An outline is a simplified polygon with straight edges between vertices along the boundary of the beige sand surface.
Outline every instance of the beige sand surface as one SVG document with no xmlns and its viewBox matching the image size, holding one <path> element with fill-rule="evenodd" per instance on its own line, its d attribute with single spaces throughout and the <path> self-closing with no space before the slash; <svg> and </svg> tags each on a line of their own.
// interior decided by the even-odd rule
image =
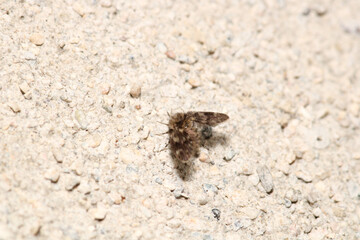
<svg viewBox="0 0 360 240">
<path fill-rule="evenodd" d="M 193 239 L 197 240 L 264 239 L 360 239 L 360 0 L 289 1 L 285 0 L 187 0 L 181 1 L 159 0 L 101 0 L 75 1 L 5 0 L 0 2 L 0 239 Z M 159 122 L 168 122 L 168 113 L 188 110 L 224 112 L 230 116 L 229 120 L 213 129 L 213 136 L 200 148 L 200 156 L 187 168 L 172 160 L 166 147 L 168 140 L 167 127 Z"/>
</svg>

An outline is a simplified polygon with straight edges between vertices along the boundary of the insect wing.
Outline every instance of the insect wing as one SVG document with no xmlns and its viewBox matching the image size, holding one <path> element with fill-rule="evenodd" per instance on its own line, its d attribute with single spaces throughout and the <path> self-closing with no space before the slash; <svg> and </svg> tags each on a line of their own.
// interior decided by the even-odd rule
<svg viewBox="0 0 360 240">
<path fill-rule="evenodd" d="M 188 112 L 189 115 L 192 116 L 193 120 L 198 123 L 201 124 L 212 126 L 215 126 L 229 119 L 228 115 L 222 113 L 212 112 Z"/>
</svg>

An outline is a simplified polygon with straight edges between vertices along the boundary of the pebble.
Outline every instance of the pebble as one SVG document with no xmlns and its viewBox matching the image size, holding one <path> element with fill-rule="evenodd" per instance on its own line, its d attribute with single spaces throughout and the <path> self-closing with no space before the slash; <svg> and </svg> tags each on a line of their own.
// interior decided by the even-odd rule
<svg viewBox="0 0 360 240">
<path fill-rule="evenodd" d="M 101 85 L 101 94 L 104 95 L 108 95 L 110 91 L 111 88 L 109 83 L 105 83 Z"/>
<path fill-rule="evenodd" d="M 218 188 L 215 186 L 214 185 L 205 183 L 205 184 L 202 185 L 202 187 L 205 193 L 212 192 L 216 194 L 218 193 Z"/>
<path fill-rule="evenodd" d="M 36 60 L 37 58 L 34 53 L 27 51 L 25 51 L 23 56 L 25 60 Z"/>
<path fill-rule="evenodd" d="M 96 220 L 101 221 L 105 219 L 107 213 L 106 209 L 105 209 L 101 207 L 97 207 L 99 208 L 94 208 L 89 210 L 90 215 Z"/>
<path fill-rule="evenodd" d="M 200 83 L 199 79 L 194 78 L 190 78 L 188 81 L 189 85 L 190 84 L 192 88 L 196 88 L 200 86 L 201 85 L 201 81 Z"/>
<path fill-rule="evenodd" d="M 15 113 L 19 113 L 21 110 L 20 106 L 15 102 L 12 102 L 8 104 L 8 105 L 13 112 Z"/>
<path fill-rule="evenodd" d="M 247 217 L 252 220 L 256 219 L 258 216 L 260 212 L 258 209 L 251 207 L 247 207 L 242 210 Z"/>
<path fill-rule="evenodd" d="M 52 153 L 55 159 L 58 163 L 62 163 L 63 161 L 63 157 L 59 149 L 52 149 Z"/>
<path fill-rule="evenodd" d="M 298 192 L 292 188 L 290 188 L 285 194 L 285 198 L 289 200 L 293 203 L 296 203 L 298 200 Z"/>
<path fill-rule="evenodd" d="M 32 221 L 28 223 L 30 225 L 26 225 L 27 231 L 30 234 L 34 236 L 38 236 L 40 234 L 41 226 L 40 222 L 35 220 L 36 221 Z"/>
<path fill-rule="evenodd" d="M 313 204 L 320 200 L 320 196 L 318 192 L 312 191 L 307 195 L 307 201 L 311 204 Z"/>
<path fill-rule="evenodd" d="M 83 172 L 83 163 L 79 160 L 74 161 L 71 165 L 71 170 L 74 171 L 75 174 L 79 176 L 81 176 Z"/>
<path fill-rule="evenodd" d="M 335 206 L 332 208 L 332 210 L 335 216 L 339 218 L 343 218 L 346 217 L 346 213 L 345 209 Z"/>
<path fill-rule="evenodd" d="M 65 187 L 65 188 L 67 191 L 71 191 L 76 188 L 76 187 L 80 185 L 80 178 L 72 176 L 68 177 L 68 178 L 66 182 Z"/>
<path fill-rule="evenodd" d="M 171 228 L 175 229 L 180 227 L 182 223 L 179 219 L 173 219 L 169 220 L 166 224 Z"/>
<path fill-rule="evenodd" d="M 109 195 L 109 196 L 111 200 L 115 205 L 119 205 L 124 202 L 125 198 L 124 196 L 118 193 L 112 192 Z"/>
<path fill-rule="evenodd" d="M 131 86 L 130 92 L 130 96 L 134 98 L 139 98 L 141 94 L 141 86 L 139 84 L 135 84 Z"/>
<path fill-rule="evenodd" d="M 22 82 L 19 86 L 19 88 L 22 94 L 26 94 L 30 91 L 30 87 L 26 81 Z"/>
<path fill-rule="evenodd" d="M 194 64 L 199 60 L 195 57 L 191 57 L 183 55 L 180 55 L 177 59 L 179 63 L 183 64 L 187 64 L 192 65 Z"/>
<path fill-rule="evenodd" d="M 241 222 L 239 221 L 235 221 L 233 225 L 233 230 L 236 232 L 242 228 L 243 226 Z"/>
<path fill-rule="evenodd" d="M 73 102 L 72 101 L 71 96 L 67 93 L 65 91 L 60 97 L 61 100 L 67 103 Z"/>
<path fill-rule="evenodd" d="M 225 161 L 229 161 L 233 159 L 237 153 L 232 149 L 228 150 L 223 158 Z"/>
<path fill-rule="evenodd" d="M 257 185 L 259 182 L 259 176 L 255 174 L 254 174 L 248 177 L 250 178 L 248 178 L 249 182 L 254 186 L 258 186 Z"/>
<path fill-rule="evenodd" d="M 75 114 L 74 112 L 75 119 L 80 126 L 80 127 L 82 130 L 86 130 L 88 126 L 88 120 L 87 122 L 86 117 L 83 111 L 79 110 L 75 110 Z"/>
<path fill-rule="evenodd" d="M 120 101 L 119 106 L 120 109 L 124 109 L 125 107 L 125 102 L 124 101 Z"/>
<path fill-rule="evenodd" d="M 305 182 L 305 183 L 309 183 L 312 182 L 312 177 L 309 172 L 306 172 L 302 170 L 297 171 L 295 172 L 295 176 L 299 179 Z"/>
<path fill-rule="evenodd" d="M 180 187 L 176 188 L 173 192 L 175 198 L 177 199 L 182 198 L 182 197 L 188 199 L 186 198 L 190 198 L 185 194 L 184 193 L 184 189 L 183 187 Z"/>
<path fill-rule="evenodd" d="M 249 227 L 252 223 L 252 221 L 248 218 L 244 217 L 246 218 L 242 218 L 240 221 L 241 228 L 245 229 Z"/>
<path fill-rule="evenodd" d="M 176 56 L 174 52 L 170 50 L 169 50 L 165 52 L 165 55 L 169 58 L 173 60 L 177 59 L 176 58 Z"/>
<path fill-rule="evenodd" d="M 213 214 L 215 219 L 220 220 L 220 216 L 221 212 L 219 209 L 214 208 L 213 210 L 212 208 L 212 212 Z"/>
<path fill-rule="evenodd" d="M 242 162 L 238 170 L 238 174 L 248 175 L 252 175 L 254 172 L 254 165 L 252 164 L 248 161 L 242 161 Z"/>
<path fill-rule="evenodd" d="M 102 108 L 107 112 L 110 113 L 112 113 L 113 109 L 112 111 L 112 108 L 114 104 L 114 103 L 113 99 L 108 97 L 104 97 L 103 102 Z"/>
<path fill-rule="evenodd" d="M 288 208 L 290 208 L 292 204 L 292 203 L 289 199 L 285 198 L 284 201 L 284 205 Z"/>
<path fill-rule="evenodd" d="M 75 2 L 72 7 L 74 11 L 80 15 L 82 18 L 85 15 L 86 11 L 85 7 L 81 4 L 79 2 Z"/>
<path fill-rule="evenodd" d="M 133 164 L 128 164 L 126 167 L 126 172 L 129 173 L 138 173 L 139 169 L 138 171 L 138 167 Z"/>
<path fill-rule="evenodd" d="M 267 166 L 264 165 L 257 168 L 257 172 L 261 183 L 264 189 L 267 193 L 271 193 L 273 190 L 274 186 L 271 173 Z"/>
<path fill-rule="evenodd" d="M 98 148 L 96 147 L 100 146 L 101 142 L 102 142 L 102 138 L 101 138 L 100 134 L 94 134 L 89 140 L 89 146 L 93 148 Z"/>
<path fill-rule="evenodd" d="M 213 235 L 206 234 L 204 235 L 203 236 L 203 240 L 213 240 L 215 239 L 211 236 Z"/>
<path fill-rule="evenodd" d="M 208 154 L 207 154 L 203 152 L 201 152 L 199 158 L 200 161 L 205 163 L 209 163 L 209 158 Z"/>
<path fill-rule="evenodd" d="M 308 234 L 309 233 L 310 233 L 313 227 L 312 227 L 311 223 L 307 223 L 304 228 L 304 233 Z"/>
<path fill-rule="evenodd" d="M 50 169 L 45 173 L 44 177 L 46 177 L 44 178 L 49 180 L 53 183 L 57 183 L 59 179 L 60 175 L 58 171 L 55 169 Z"/>
<path fill-rule="evenodd" d="M 106 8 L 110 8 L 112 5 L 112 0 L 101 0 L 100 3 L 102 7 Z"/>
<path fill-rule="evenodd" d="M 162 185 L 163 181 L 162 179 L 157 177 L 155 180 L 155 182 L 159 184 L 160 185 Z"/>
<path fill-rule="evenodd" d="M 322 212 L 320 208 L 318 206 L 316 209 L 315 207 L 312 211 L 313 215 L 317 218 L 321 215 Z"/>
<path fill-rule="evenodd" d="M 35 33 L 31 35 L 30 38 L 30 42 L 31 42 L 37 46 L 40 46 L 44 44 L 45 39 L 43 35 L 39 33 Z"/>
<path fill-rule="evenodd" d="M 198 199 L 198 203 L 201 205 L 206 205 L 208 203 L 209 199 L 207 195 L 203 193 L 200 193 Z"/>
</svg>

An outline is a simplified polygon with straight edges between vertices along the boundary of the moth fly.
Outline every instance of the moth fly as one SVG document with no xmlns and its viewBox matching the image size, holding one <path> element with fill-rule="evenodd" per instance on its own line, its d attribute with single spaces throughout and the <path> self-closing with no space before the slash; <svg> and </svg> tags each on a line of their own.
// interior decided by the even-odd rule
<svg viewBox="0 0 360 240">
<path fill-rule="evenodd" d="M 190 158 L 197 154 L 200 146 L 201 140 L 201 131 L 200 127 L 208 126 L 213 127 L 229 119 L 228 115 L 222 113 L 212 112 L 198 112 L 190 111 L 185 113 L 176 113 L 170 116 L 168 127 L 169 141 L 171 154 L 173 158 L 179 161 L 184 162 L 188 162 Z"/>
</svg>

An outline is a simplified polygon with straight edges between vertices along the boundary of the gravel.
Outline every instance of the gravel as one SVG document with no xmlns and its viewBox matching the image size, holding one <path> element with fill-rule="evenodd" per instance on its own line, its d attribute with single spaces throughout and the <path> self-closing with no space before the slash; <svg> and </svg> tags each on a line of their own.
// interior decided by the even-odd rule
<svg viewBox="0 0 360 240">
<path fill-rule="evenodd" d="M 0 239 L 272 239 L 359 239 L 360 150 L 360 79 L 359 1 L 243 1 L 185 1 L 62 1 L 1 1 L 0 79 Z M 215 127 L 200 126 L 201 146 L 194 160 L 186 164 L 180 164 L 172 159 L 169 152 L 167 129 L 169 114 L 187 111 L 213 111 L 228 114 L 231 118 Z"/>
</svg>

